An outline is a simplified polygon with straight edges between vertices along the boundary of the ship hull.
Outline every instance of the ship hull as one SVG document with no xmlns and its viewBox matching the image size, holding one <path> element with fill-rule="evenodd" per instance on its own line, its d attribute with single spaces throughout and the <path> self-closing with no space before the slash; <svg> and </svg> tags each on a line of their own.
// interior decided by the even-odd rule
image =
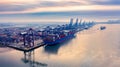
<svg viewBox="0 0 120 67">
<path fill-rule="evenodd" d="M 52 42 L 50 42 L 44 41 L 47 46 L 50 46 L 63 43 L 66 41 L 67 41 L 75 37 L 75 35 L 70 35 L 66 36 L 62 38 L 56 40 Z"/>
</svg>

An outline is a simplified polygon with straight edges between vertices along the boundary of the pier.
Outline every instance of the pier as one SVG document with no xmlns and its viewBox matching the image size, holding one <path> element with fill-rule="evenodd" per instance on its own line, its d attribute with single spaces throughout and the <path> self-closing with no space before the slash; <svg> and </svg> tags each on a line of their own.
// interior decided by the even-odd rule
<svg viewBox="0 0 120 67">
<path fill-rule="evenodd" d="M 20 51 L 28 52 L 38 48 L 45 45 L 44 42 L 39 42 L 41 43 L 35 44 L 35 45 L 30 47 L 26 47 L 21 44 L 20 45 L 16 44 L 8 45 L 6 46 Z"/>
</svg>

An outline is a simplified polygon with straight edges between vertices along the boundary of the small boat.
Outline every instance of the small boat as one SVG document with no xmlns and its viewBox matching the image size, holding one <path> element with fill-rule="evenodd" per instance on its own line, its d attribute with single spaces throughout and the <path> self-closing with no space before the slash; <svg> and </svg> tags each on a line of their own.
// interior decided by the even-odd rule
<svg viewBox="0 0 120 67">
<path fill-rule="evenodd" d="M 100 29 L 103 30 L 107 28 L 105 26 L 101 26 Z"/>
</svg>

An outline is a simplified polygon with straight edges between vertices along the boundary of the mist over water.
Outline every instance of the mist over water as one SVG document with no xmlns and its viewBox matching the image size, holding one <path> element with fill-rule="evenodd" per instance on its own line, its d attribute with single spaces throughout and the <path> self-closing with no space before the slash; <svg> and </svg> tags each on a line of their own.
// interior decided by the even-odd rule
<svg viewBox="0 0 120 67">
<path fill-rule="evenodd" d="M 24 61 L 25 57 L 25 53 L 20 51 L 15 50 L 13 49 L 0 47 L 0 63 L 1 67 L 33 67 L 31 66 L 40 67 L 38 66 L 43 67 L 119 67 L 120 65 L 120 25 L 118 24 L 99 24 L 94 26 L 88 30 L 85 30 L 77 33 L 75 38 L 72 39 L 65 43 L 56 45 L 54 46 L 47 46 L 41 47 L 37 49 L 30 53 L 27 53 L 28 60 L 31 60 L 31 62 Z M 106 29 L 104 30 L 100 30 L 100 26 L 106 26 Z"/>
</svg>

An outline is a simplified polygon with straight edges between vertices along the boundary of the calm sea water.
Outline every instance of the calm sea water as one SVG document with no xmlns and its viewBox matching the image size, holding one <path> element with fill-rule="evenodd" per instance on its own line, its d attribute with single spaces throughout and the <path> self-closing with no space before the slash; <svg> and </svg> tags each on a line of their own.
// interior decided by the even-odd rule
<svg viewBox="0 0 120 67">
<path fill-rule="evenodd" d="M 118 24 L 103 24 L 105 25 L 100 24 L 102 25 L 97 25 L 92 28 L 91 29 L 79 32 L 75 38 L 63 44 L 59 44 L 55 46 L 53 46 L 41 47 L 37 49 L 32 52 L 26 53 L 12 49 L 3 47 L 0 48 L 0 67 L 119 67 L 120 65 L 120 25 Z M 104 30 L 99 30 L 100 26 L 106 26 L 106 29 Z"/>
</svg>

